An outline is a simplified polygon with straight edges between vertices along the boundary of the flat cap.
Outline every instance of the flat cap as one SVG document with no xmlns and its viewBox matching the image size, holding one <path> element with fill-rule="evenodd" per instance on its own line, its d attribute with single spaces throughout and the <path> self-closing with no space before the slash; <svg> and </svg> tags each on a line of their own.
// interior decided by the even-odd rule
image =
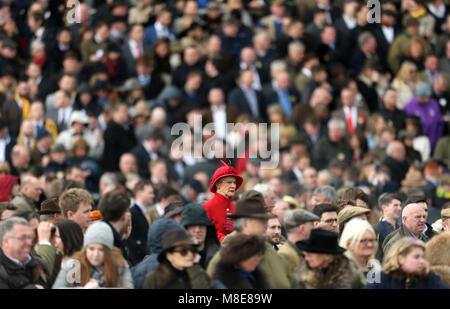
<svg viewBox="0 0 450 309">
<path fill-rule="evenodd" d="M 306 210 L 302 209 L 297 209 L 295 210 L 288 210 L 284 215 L 283 219 L 284 225 L 286 230 L 288 230 L 303 224 L 307 222 L 318 221 L 321 219 L 316 215 Z"/>
<path fill-rule="evenodd" d="M 366 214 L 370 213 L 371 210 L 363 207 L 354 206 L 350 206 L 341 210 L 338 214 L 337 221 L 338 219 L 338 225 L 340 225 L 348 221 L 353 218 L 362 214 Z"/>
</svg>

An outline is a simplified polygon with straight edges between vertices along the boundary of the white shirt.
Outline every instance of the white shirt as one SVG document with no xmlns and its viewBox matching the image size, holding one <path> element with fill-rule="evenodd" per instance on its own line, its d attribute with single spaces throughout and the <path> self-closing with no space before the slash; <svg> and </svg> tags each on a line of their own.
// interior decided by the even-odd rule
<svg viewBox="0 0 450 309">
<path fill-rule="evenodd" d="M 70 105 L 69 107 L 63 108 L 59 108 L 58 111 L 58 123 L 63 123 L 63 122 L 67 124 L 67 126 L 69 126 L 70 116 L 71 116 L 72 108 Z"/>
<path fill-rule="evenodd" d="M 391 45 L 394 39 L 394 29 L 395 28 L 391 27 L 382 26 L 381 29 L 387 41 L 388 41 Z"/>
<path fill-rule="evenodd" d="M 312 78 L 312 74 L 311 70 L 306 68 L 302 68 L 302 71 L 301 72 L 305 75 L 310 78 Z"/>
<path fill-rule="evenodd" d="M 138 43 L 132 40 L 129 40 L 128 45 L 129 43 L 130 50 L 134 58 L 137 59 L 139 56 L 138 47 L 140 47 L 141 51 L 141 56 L 142 56 L 144 52 L 143 53 L 143 48 L 142 44 L 138 44 Z"/>
<path fill-rule="evenodd" d="M 352 29 L 356 27 L 357 26 L 357 22 L 356 18 L 351 18 L 353 19 L 348 18 L 346 15 L 342 15 L 344 21 L 347 26 L 347 28 Z"/>
<path fill-rule="evenodd" d="M 146 214 L 147 208 L 141 205 L 136 201 L 135 204 L 141 211 L 145 218 Z"/>
<path fill-rule="evenodd" d="M 159 203 L 155 205 L 156 210 L 159 216 L 162 217 L 164 214 L 164 210 L 161 209 L 159 205 Z"/>
<path fill-rule="evenodd" d="M 352 116 L 351 114 L 352 119 L 353 129 L 356 129 L 357 125 L 357 118 L 358 116 L 357 109 L 354 105 L 351 109 Z M 349 115 L 350 109 L 348 106 L 344 106 L 344 111 L 346 119 L 345 120 L 347 124 L 348 113 Z"/>
<path fill-rule="evenodd" d="M 226 108 L 224 104 L 223 103 L 220 107 L 212 106 L 211 108 L 216 135 L 221 138 L 225 138 L 226 136 L 226 126 L 227 122 L 226 115 Z"/>
<path fill-rule="evenodd" d="M 158 155 L 151 149 L 147 143 L 148 142 L 144 142 L 143 145 L 145 149 L 149 155 L 150 159 L 153 160 L 157 159 L 158 157 Z"/>
<path fill-rule="evenodd" d="M 302 173 L 295 165 L 292 169 L 292 170 L 296 177 L 299 183 L 302 184 L 304 182 L 303 179 Z"/>
<path fill-rule="evenodd" d="M 171 35 L 170 32 L 167 27 L 164 27 L 160 22 L 156 21 L 154 25 L 155 30 L 158 38 L 165 37 L 171 39 Z"/>
<path fill-rule="evenodd" d="M 6 138 L 0 139 L 0 162 L 2 162 L 6 161 L 6 147 L 10 141 L 9 137 L 4 137 Z"/>
</svg>

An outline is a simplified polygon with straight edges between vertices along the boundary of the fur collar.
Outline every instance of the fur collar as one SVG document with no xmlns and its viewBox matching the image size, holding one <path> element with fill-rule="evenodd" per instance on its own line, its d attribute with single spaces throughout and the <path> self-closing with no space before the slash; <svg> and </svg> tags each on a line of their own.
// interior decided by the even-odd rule
<svg viewBox="0 0 450 309">
<path fill-rule="evenodd" d="M 307 264 L 306 260 L 303 261 L 298 270 L 299 277 L 299 281 L 301 288 L 314 289 L 340 289 L 361 288 L 363 284 L 362 281 L 362 274 L 358 269 L 355 263 L 344 256 L 340 255 L 335 257 L 335 258 L 328 268 L 324 270 L 320 269 L 311 269 Z"/>
</svg>

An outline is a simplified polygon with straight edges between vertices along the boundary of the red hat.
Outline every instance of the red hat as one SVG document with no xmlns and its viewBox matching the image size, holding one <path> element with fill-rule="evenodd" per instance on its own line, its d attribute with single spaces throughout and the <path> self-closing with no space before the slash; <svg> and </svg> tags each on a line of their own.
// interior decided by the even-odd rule
<svg viewBox="0 0 450 309">
<path fill-rule="evenodd" d="M 221 160 L 221 161 L 224 166 L 222 166 L 216 170 L 211 180 L 210 186 L 210 190 L 212 193 L 216 193 L 216 187 L 215 185 L 217 181 L 221 178 L 229 176 L 233 176 L 236 177 L 236 190 L 238 190 L 240 186 L 241 186 L 243 182 L 243 178 L 240 176 L 235 168 L 226 164 L 226 163 Z"/>
</svg>

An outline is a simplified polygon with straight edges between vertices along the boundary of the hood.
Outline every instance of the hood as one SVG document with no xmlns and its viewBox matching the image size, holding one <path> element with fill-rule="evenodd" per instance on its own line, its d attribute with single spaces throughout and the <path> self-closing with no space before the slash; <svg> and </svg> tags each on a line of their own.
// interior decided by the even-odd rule
<svg viewBox="0 0 450 309">
<path fill-rule="evenodd" d="M 176 99 L 180 101 L 181 101 L 183 97 L 182 93 L 176 86 L 170 85 L 166 87 L 165 87 L 159 95 L 157 99 L 158 102 L 165 105 L 165 102 L 170 99 Z"/>
<path fill-rule="evenodd" d="M 206 212 L 205 208 L 201 205 L 197 203 L 190 203 L 186 205 L 185 204 L 183 211 L 181 215 L 181 219 L 180 224 L 184 226 L 185 228 L 190 225 L 198 225 L 213 226 L 213 224 Z"/>
<path fill-rule="evenodd" d="M 151 223 L 148 233 L 148 242 L 151 255 L 152 254 L 157 254 L 161 251 L 163 247 L 162 242 L 162 236 L 167 232 L 171 230 L 180 229 L 184 230 L 183 226 L 174 220 L 170 218 L 161 218 Z"/>
</svg>

